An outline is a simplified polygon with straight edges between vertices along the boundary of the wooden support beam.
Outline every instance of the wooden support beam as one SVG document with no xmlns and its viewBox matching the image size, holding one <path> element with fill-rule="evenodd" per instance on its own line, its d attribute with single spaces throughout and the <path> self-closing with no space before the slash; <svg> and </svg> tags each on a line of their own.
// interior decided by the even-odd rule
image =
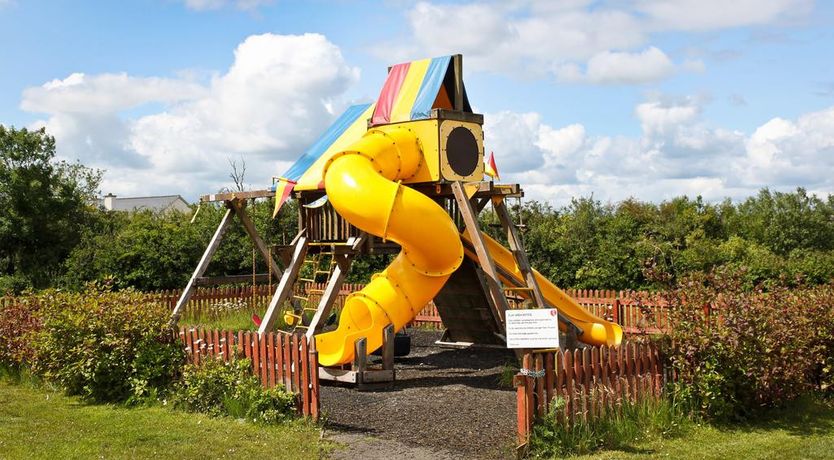
<svg viewBox="0 0 834 460">
<path fill-rule="evenodd" d="M 230 192 L 204 195 L 200 197 L 200 202 L 215 202 L 236 200 L 240 200 L 260 198 L 267 198 L 275 196 L 275 190 L 262 189 L 264 190 Z"/>
<path fill-rule="evenodd" d="M 281 278 L 278 287 L 273 295 L 258 331 L 261 335 L 271 331 L 284 302 L 289 299 L 292 294 L 294 285 L 297 279 L 299 271 L 304 261 L 307 251 L 307 239 L 303 236 L 297 237 L 291 261 Z"/>
<path fill-rule="evenodd" d="M 493 206 L 506 233 L 510 248 L 512 252 L 526 284 L 526 287 L 531 289 L 531 299 L 537 308 L 544 308 L 546 303 L 524 249 L 522 241 L 513 222 L 506 206 L 502 198 L 493 198 Z"/>
<path fill-rule="evenodd" d="M 253 222 L 245 210 L 245 200 L 233 200 L 227 202 L 227 206 L 230 206 L 235 212 L 242 223 L 247 233 L 266 262 L 272 266 L 272 273 L 276 280 L 280 280 L 283 272 L 273 258 L 266 244 L 259 235 Z"/>
<path fill-rule="evenodd" d="M 491 311 L 501 331 L 504 327 L 504 313 L 509 307 L 492 257 L 489 253 L 478 225 L 477 218 L 470 201 L 466 195 L 461 182 L 453 182 L 451 186 L 467 231 L 474 246 L 482 269 L 486 277 L 490 295 L 487 300 L 492 299 L 490 303 Z"/>
<path fill-rule="evenodd" d="M 485 208 L 486 204 L 490 202 L 492 200 L 488 197 L 481 197 L 483 198 L 478 198 L 476 203 L 473 203 L 473 207 L 477 215 Z"/>
<path fill-rule="evenodd" d="M 176 326 L 184 308 L 196 287 L 198 278 L 202 277 L 218 247 L 233 218 L 233 213 L 232 209 L 227 209 L 199 262 L 176 304 L 171 316 L 169 323 L 172 328 Z"/>
<path fill-rule="evenodd" d="M 328 317 L 339 294 L 342 285 L 351 265 L 356 251 L 358 251 L 367 239 L 367 234 L 363 232 L 353 240 L 351 247 L 354 252 L 353 254 L 334 255 L 337 265 L 334 270 L 321 298 L 316 311 L 308 327 L 306 334 L 307 339 L 311 340 L 321 327 L 321 323 L 323 319 Z"/>
</svg>

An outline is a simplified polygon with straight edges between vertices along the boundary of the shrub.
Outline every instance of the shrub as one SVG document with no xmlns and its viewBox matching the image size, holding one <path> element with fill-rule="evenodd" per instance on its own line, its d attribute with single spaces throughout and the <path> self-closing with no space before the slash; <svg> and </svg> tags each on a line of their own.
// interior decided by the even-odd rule
<svg viewBox="0 0 834 460">
<path fill-rule="evenodd" d="M 266 389 L 250 371 L 251 362 L 247 359 L 238 359 L 227 363 L 218 359 L 209 359 L 198 365 L 189 365 L 185 368 L 181 381 L 177 384 L 173 399 L 175 406 L 189 411 L 205 413 L 216 416 L 226 415 L 264 423 L 277 423 L 291 418 L 294 413 L 296 398 L 294 394 L 286 391 L 283 386 Z"/>
<path fill-rule="evenodd" d="M 694 413 L 716 419 L 743 419 L 763 408 L 777 406 L 812 390 L 831 383 L 831 355 L 834 350 L 834 300 L 834 286 L 789 289 L 786 282 L 770 281 L 766 291 L 762 288 L 751 290 L 745 288 L 746 272 L 742 270 L 720 270 L 714 273 L 691 276 L 667 297 L 671 307 L 672 327 L 669 335 L 667 355 L 670 359 L 678 378 L 674 385 L 675 396 Z"/>
<path fill-rule="evenodd" d="M 36 297 L 32 296 L 10 298 L 7 304 L 0 306 L 0 365 L 14 369 L 18 369 L 31 362 L 33 354 L 30 335 L 39 329 L 40 321 L 37 315 L 40 305 Z"/>
<path fill-rule="evenodd" d="M 115 292 L 92 285 L 80 293 L 66 293 L 47 291 L 39 295 L 41 329 L 33 334 L 33 352 L 32 367 L 34 372 L 64 388 L 67 392 L 97 401 L 126 401 L 130 403 L 140 402 L 167 388 L 178 374 L 184 359 L 184 351 L 167 327 L 168 310 L 141 293 L 130 290 Z"/>
</svg>

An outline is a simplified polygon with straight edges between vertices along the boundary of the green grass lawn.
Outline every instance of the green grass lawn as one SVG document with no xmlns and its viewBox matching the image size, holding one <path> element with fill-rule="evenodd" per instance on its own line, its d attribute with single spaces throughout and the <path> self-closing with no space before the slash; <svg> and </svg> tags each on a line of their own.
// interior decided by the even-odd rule
<svg viewBox="0 0 834 460">
<path fill-rule="evenodd" d="M 174 411 L 164 407 L 133 408 L 105 405 L 89 405 L 56 392 L 0 381 L 0 459 L 127 458 L 266 458 L 309 459 L 318 458 L 321 450 L 327 447 L 319 440 L 320 432 L 315 425 L 302 421 L 275 426 L 262 426 L 226 418 L 213 418 L 202 415 Z"/>
<path fill-rule="evenodd" d="M 676 439 L 638 443 L 628 449 L 603 451 L 574 459 L 626 459 L 649 458 L 694 459 L 834 459 L 834 408 L 814 401 L 804 401 L 751 423 L 729 427 L 695 426 Z"/>
</svg>

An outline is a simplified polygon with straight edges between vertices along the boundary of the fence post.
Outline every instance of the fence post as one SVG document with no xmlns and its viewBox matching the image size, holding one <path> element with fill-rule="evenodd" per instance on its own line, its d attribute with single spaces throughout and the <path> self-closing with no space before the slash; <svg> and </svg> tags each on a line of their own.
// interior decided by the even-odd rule
<svg viewBox="0 0 834 460">
<path fill-rule="evenodd" d="M 616 324 L 620 324 L 621 326 L 620 319 L 620 300 L 619 298 L 615 298 L 612 307 L 612 322 Z"/>
<path fill-rule="evenodd" d="M 518 440 L 517 455 L 521 456 L 526 450 L 529 439 L 534 409 L 532 406 L 533 400 L 532 396 L 533 390 L 533 379 L 526 375 L 520 373 L 515 376 L 514 381 L 517 393 L 517 424 Z M 530 370 L 532 366 L 532 354 L 526 350 L 522 360 L 522 369 Z"/>
<path fill-rule="evenodd" d="M 310 414 L 313 420 L 315 421 L 319 420 L 320 406 L 318 364 L 318 353 L 316 347 L 316 341 L 314 337 L 310 341 L 308 349 L 308 354 L 310 373 Z"/>
</svg>

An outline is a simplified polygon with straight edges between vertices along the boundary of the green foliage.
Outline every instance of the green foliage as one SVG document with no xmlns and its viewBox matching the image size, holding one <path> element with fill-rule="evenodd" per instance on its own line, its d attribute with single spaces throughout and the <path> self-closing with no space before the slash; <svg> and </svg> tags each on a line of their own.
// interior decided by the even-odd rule
<svg viewBox="0 0 834 460">
<path fill-rule="evenodd" d="M 535 424 L 530 441 L 530 450 L 532 458 L 559 458 L 570 455 L 584 454 L 603 449 L 627 449 L 636 443 L 669 438 L 681 435 L 690 427 L 691 422 L 666 399 L 657 400 L 646 398 L 636 402 L 625 400 L 615 410 L 609 411 L 604 415 L 587 422 L 578 417 L 572 424 L 565 424 L 559 417 L 559 412 L 564 409 L 564 400 L 557 398 L 551 407 L 551 411 L 540 421 Z"/>
<path fill-rule="evenodd" d="M 95 286 L 91 286 L 81 293 L 46 291 L 37 295 L 35 301 L 41 306 L 37 314 L 41 327 L 26 336 L 32 340 L 31 368 L 35 373 L 65 389 L 68 394 L 80 395 L 90 400 L 138 403 L 155 396 L 157 391 L 166 389 L 179 373 L 184 358 L 183 349 L 166 326 L 169 314 L 164 306 L 149 301 L 146 296 L 132 290 L 113 292 Z"/>
<path fill-rule="evenodd" d="M 96 221 L 84 234 L 80 243 L 71 253 L 64 264 L 63 285 L 76 289 L 89 281 L 112 278 L 118 287 L 133 287 L 143 291 L 181 288 L 187 281 L 226 210 L 220 206 L 203 204 L 193 223 L 190 215 L 176 212 L 156 213 L 148 211 L 132 213 L 99 211 Z M 251 273 L 253 244 L 239 223 L 229 228 L 206 274 L 210 276 Z M 296 233 L 295 204 L 289 205 L 283 210 L 279 219 L 273 220 L 271 216 L 271 201 L 263 201 L 249 207 L 248 211 L 262 237 L 275 244 L 288 243 Z M 256 269 L 260 274 L 269 271 L 259 253 L 256 258 Z"/>
<path fill-rule="evenodd" d="M 83 229 L 89 220 L 89 201 L 94 197 L 101 178 L 101 172 L 89 169 L 79 164 L 55 160 L 55 140 L 42 129 L 35 131 L 0 126 L 0 280 L 0 293 L 18 293 L 20 288 L 30 285 L 39 288 L 47 286 L 58 273 L 57 269 L 79 240 Z"/>
<path fill-rule="evenodd" d="M 513 209 L 517 222 L 523 221 L 525 245 L 533 266 L 558 285 L 565 287 L 605 289 L 663 289 L 692 273 L 724 267 L 744 270 L 744 285 L 749 288 L 766 281 L 786 278 L 792 282 L 826 283 L 834 279 L 834 199 L 824 201 L 800 188 L 792 193 L 771 192 L 767 189 L 739 204 L 728 201 L 716 204 L 705 203 L 701 198 L 678 197 L 658 204 L 646 203 L 631 199 L 615 204 L 604 204 L 591 198 L 576 199 L 560 210 L 535 201 Z M 488 208 L 481 215 L 481 224 L 494 236 L 504 239 L 493 213 Z"/>
<path fill-rule="evenodd" d="M 671 307 L 672 327 L 667 338 L 667 354 L 679 378 L 674 385 L 675 396 L 690 411 L 701 416 L 722 420 L 747 418 L 764 408 L 778 406 L 813 390 L 830 391 L 834 366 L 834 285 L 792 288 L 777 281 L 770 281 L 767 290 L 749 290 L 746 285 L 746 274 L 742 271 L 721 270 L 707 275 L 699 274 L 689 278 L 667 296 Z"/>
<path fill-rule="evenodd" d="M 251 363 L 248 359 L 238 359 L 228 362 L 217 359 L 209 359 L 198 365 L 188 365 L 185 369 L 181 380 L 177 385 L 173 400 L 175 406 L 191 411 L 205 413 L 216 416 L 225 415 L 263 423 L 278 423 L 292 418 L 295 412 L 296 395 L 285 390 L 283 386 L 266 389 L 250 371 Z"/>
</svg>

